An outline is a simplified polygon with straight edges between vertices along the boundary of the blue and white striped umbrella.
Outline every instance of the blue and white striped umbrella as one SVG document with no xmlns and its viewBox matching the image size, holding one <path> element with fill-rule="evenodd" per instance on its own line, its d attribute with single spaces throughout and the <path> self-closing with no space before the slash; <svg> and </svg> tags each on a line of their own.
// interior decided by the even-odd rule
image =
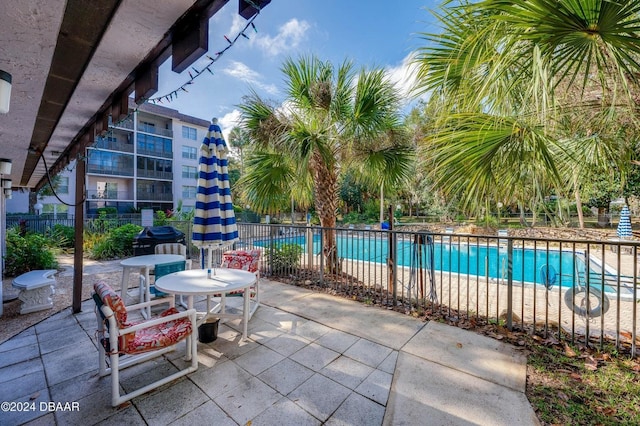
<svg viewBox="0 0 640 426">
<path fill-rule="evenodd" d="M 625 205 L 622 209 L 620 213 L 619 221 L 617 229 L 617 234 L 619 238 L 624 239 L 632 237 L 632 232 L 630 216 L 630 212 L 629 208 Z"/>
<path fill-rule="evenodd" d="M 199 171 L 192 240 L 194 245 L 202 249 L 203 268 L 204 266 L 204 249 L 208 249 L 208 259 L 207 266 L 211 268 L 211 251 L 215 249 L 234 242 L 238 239 L 237 225 L 232 203 L 228 171 L 227 146 L 215 117 L 200 148 Z"/>
</svg>

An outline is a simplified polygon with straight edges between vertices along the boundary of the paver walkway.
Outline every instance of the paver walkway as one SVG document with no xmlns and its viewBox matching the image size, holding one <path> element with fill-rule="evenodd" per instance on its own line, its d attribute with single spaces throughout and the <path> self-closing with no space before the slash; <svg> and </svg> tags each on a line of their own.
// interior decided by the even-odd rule
<svg viewBox="0 0 640 426">
<path fill-rule="evenodd" d="M 427 324 L 407 316 L 287 285 L 262 280 L 262 304 L 249 324 L 249 340 L 240 342 L 239 320 L 221 325 L 217 341 L 198 346 L 199 370 L 192 374 L 116 408 L 110 406 L 110 379 L 97 377 L 97 351 L 94 341 L 96 323 L 91 300 L 84 303 L 82 313 L 73 316 L 68 308 L 0 345 L 0 401 L 33 403 L 34 410 L 0 412 L 0 424 L 15 425 L 26 423 L 70 425 L 107 424 L 170 424 L 261 425 L 316 425 L 320 424 L 389 425 L 459 424 L 530 425 L 539 424 L 524 394 L 526 359 L 512 347 L 484 336 L 432 322 Z M 123 371 L 123 387 L 136 386 L 148 376 L 173 371 L 182 361 L 180 352 Z"/>
</svg>

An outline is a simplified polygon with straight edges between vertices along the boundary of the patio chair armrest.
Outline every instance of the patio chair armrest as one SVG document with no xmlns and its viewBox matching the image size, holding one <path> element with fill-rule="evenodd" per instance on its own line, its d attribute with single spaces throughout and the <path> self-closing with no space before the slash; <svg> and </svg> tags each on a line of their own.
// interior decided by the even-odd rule
<svg viewBox="0 0 640 426">
<path fill-rule="evenodd" d="M 189 317 L 190 321 L 194 330 L 196 326 L 196 311 L 194 308 L 174 314 L 163 317 L 156 318 L 156 319 L 137 324 L 130 327 L 119 330 L 118 335 L 121 336 L 126 334 L 133 333 L 137 331 L 164 323 L 172 321 L 182 318 Z"/>
<path fill-rule="evenodd" d="M 169 303 L 172 308 L 175 303 L 174 295 L 170 295 L 165 297 L 160 298 L 156 298 L 149 301 L 136 304 L 127 306 L 126 307 L 127 312 L 144 309 L 144 308 L 156 305 L 165 303 Z"/>
</svg>

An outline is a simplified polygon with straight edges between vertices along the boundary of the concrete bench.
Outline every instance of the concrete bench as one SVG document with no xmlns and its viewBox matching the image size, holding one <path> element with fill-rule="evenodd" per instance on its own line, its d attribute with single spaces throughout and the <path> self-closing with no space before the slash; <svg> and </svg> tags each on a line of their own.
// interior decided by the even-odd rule
<svg viewBox="0 0 640 426">
<path fill-rule="evenodd" d="M 15 278 L 12 283 L 13 287 L 19 290 L 19 298 L 22 302 L 20 313 L 25 314 L 41 310 L 52 308 L 53 304 L 51 297 L 55 293 L 54 285 L 56 281 L 52 277 L 58 270 L 34 270 L 23 274 Z"/>
</svg>

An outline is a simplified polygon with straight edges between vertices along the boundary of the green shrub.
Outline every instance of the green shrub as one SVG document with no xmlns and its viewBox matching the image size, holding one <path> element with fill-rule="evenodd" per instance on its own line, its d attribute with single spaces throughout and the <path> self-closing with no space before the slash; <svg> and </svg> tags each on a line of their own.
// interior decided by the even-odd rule
<svg viewBox="0 0 640 426">
<path fill-rule="evenodd" d="M 25 236 L 21 236 L 17 228 L 7 229 L 6 242 L 6 247 L 5 266 L 4 270 L 5 276 L 17 276 L 28 271 L 42 269 L 56 269 L 58 265 L 53 251 L 50 247 L 50 241 L 42 235 L 28 232 Z"/>
<path fill-rule="evenodd" d="M 85 230 L 86 229 L 93 233 L 106 233 L 118 226 L 118 220 L 116 216 L 109 216 L 105 211 L 100 211 L 98 218 L 86 222 Z"/>
<path fill-rule="evenodd" d="M 111 216 L 119 214 L 116 207 L 101 207 L 96 210 L 99 216 Z"/>
<path fill-rule="evenodd" d="M 75 239 L 75 228 L 59 224 L 56 224 L 51 231 L 50 239 L 51 239 L 53 243 L 59 247 L 66 248 L 70 248 L 74 247 Z"/>
<path fill-rule="evenodd" d="M 269 257 L 271 264 L 272 273 L 277 274 L 299 268 L 300 258 L 303 252 L 303 248 L 301 246 L 294 244 L 284 244 L 272 248 Z"/>
<path fill-rule="evenodd" d="M 101 236 L 92 236 L 93 243 L 92 247 L 87 247 L 87 251 L 90 253 L 90 257 L 97 260 L 119 258 L 133 255 L 133 242 L 136 235 L 143 229 L 140 225 L 127 224 L 112 230 Z"/>
</svg>

